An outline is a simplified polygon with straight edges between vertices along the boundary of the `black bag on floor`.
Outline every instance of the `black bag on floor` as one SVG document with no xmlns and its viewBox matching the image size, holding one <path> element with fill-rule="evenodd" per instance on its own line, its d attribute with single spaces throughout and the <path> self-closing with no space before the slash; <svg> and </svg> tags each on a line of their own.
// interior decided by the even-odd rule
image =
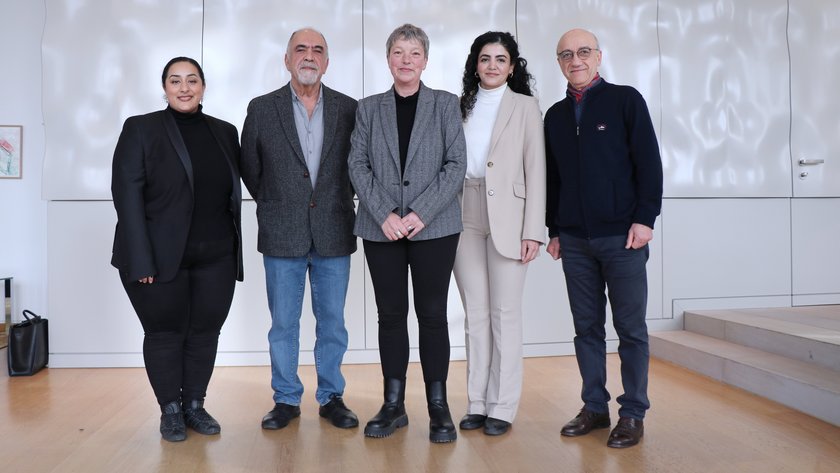
<svg viewBox="0 0 840 473">
<path fill-rule="evenodd" d="M 8 368 L 9 376 L 26 376 L 35 374 L 48 364 L 49 351 L 48 340 L 48 320 L 37 315 L 28 310 L 24 310 L 23 314 L 26 320 L 11 326 L 8 341 Z"/>
</svg>

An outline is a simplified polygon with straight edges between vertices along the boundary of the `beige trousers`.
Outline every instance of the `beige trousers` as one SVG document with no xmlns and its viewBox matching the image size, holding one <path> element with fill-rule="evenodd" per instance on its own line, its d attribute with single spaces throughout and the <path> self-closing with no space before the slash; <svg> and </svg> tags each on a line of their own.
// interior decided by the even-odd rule
<svg viewBox="0 0 840 473">
<path fill-rule="evenodd" d="M 522 387 L 522 299 L 527 266 L 519 261 L 503 257 L 497 252 L 489 229 L 486 190 L 483 179 L 466 179 L 463 198 L 463 218 L 464 228 L 455 260 L 454 273 L 466 314 L 465 321 L 468 389 L 468 414 L 479 414 L 510 422 L 514 420 L 520 399 Z"/>
</svg>

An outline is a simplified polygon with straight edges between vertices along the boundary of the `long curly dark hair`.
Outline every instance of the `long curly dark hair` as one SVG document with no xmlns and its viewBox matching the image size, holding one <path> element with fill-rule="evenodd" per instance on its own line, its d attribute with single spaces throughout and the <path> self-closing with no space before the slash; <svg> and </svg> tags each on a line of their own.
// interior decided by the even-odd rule
<svg viewBox="0 0 840 473">
<path fill-rule="evenodd" d="M 532 96 L 532 84 L 536 82 L 533 77 L 527 70 L 527 61 L 520 56 L 517 42 L 511 34 L 507 32 L 489 31 L 477 37 L 473 43 L 466 61 L 462 84 L 463 88 L 460 100 L 460 106 L 463 120 L 467 119 L 475 106 L 480 80 L 477 74 L 478 58 L 483 47 L 488 44 L 501 44 L 507 51 L 510 56 L 511 63 L 514 67 L 513 75 L 507 79 L 507 85 L 512 91 L 526 95 Z"/>
</svg>

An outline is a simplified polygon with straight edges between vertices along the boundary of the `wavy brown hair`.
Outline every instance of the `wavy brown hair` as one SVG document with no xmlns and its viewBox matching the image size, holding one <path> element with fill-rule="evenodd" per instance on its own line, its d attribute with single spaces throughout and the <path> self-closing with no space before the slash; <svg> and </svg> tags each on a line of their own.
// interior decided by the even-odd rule
<svg viewBox="0 0 840 473">
<path fill-rule="evenodd" d="M 508 32 L 489 31 L 477 37 L 473 43 L 466 61 L 462 84 L 462 94 L 460 98 L 460 105 L 463 121 L 468 118 L 474 107 L 476 101 L 480 80 L 477 74 L 478 58 L 483 47 L 488 44 L 501 44 L 507 51 L 510 56 L 511 64 L 514 68 L 512 76 L 507 79 L 507 85 L 514 92 L 526 95 L 532 96 L 532 86 L 535 82 L 534 78 L 527 70 L 527 61 L 520 56 L 518 46 L 513 36 Z"/>
</svg>

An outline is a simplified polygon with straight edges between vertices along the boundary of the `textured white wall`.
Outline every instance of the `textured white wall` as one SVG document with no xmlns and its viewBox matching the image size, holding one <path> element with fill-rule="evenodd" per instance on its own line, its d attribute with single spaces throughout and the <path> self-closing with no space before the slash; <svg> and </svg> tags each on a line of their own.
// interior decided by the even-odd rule
<svg viewBox="0 0 840 473">
<path fill-rule="evenodd" d="M 833 86 L 840 77 L 840 8 L 812 0 L 657 2 L 513 0 L 475 1 L 252 1 L 192 0 L 175 4 L 161 0 L 110 2 L 46 0 L 45 4 L 0 0 L 0 17 L 15 18 L 0 31 L 0 40 L 17 46 L 4 56 L 10 65 L 0 88 L 0 124 L 24 124 L 24 180 L 0 182 L 0 273 L 16 276 L 17 313 L 24 305 L 51 318 L 53 366 L 139 365 L 141 331 L 109 261 L 114 217 L 109 190 L 111 154 L 124 117 L 163 107 L 159 70 L 172 55 L 190 55 L 203 60 L 208 80 L 205 110 L 241 127 L 248 99 L 284 84 L 289 79 L 281 60 L 290 31 L 308 25 L 323 29 L 330 44 L 331 62 L 324 83 L 357 98 L 386 89 L 390 83 L 382 44 L 393 27 L 408 20 L 425 28 L 431 37 L 430 62 L 423 78 L 428 85 L 458 93 L 462 66 L 471 40 L 486 29 L 503 29 L 518 34 L 544 110 L 563 96 L 565 84 L 554 59 L 554 47 L 561 32 L 578 25 L 597 32 L 604 52 L 603 77 L 637 87 L 646 97 L 658 132 L 664 157 L 666 200 L 651 250 L 648 319 L 652 330 L 680 328 L 683 308 L 840 303 L 839 247 L 834 243 L 840 204 L 840 172 L 836 156 L 840 143 L 840 122 Z M 254 248 L 253 203 L 245 202 L 246 282 L 239 285 L 230 318 L 223 331 L 219 360 L 221 364 L 267 363 L 265 335 L 268 326 L 261 258 Z M 572 328 L 560 265 L 544 255 L 531 265 L 526 290 L 525 350 L 528 355 L 572 354 Z M 351 362 L 376 361 L 376 313 L 361 253 L 355 255 L 347 314 Z M 463 357 L 462 313 L 454 284 L 450 296 L 450 329 L 455 357 Z M 314 341 L 314 323 L 305 308 L 302 339 L 304 348 Z M 826 159 L 825 165 L 799 167 L 799 158 Z M 44 56 L 43 95 L 45 128 L 41 123 L 41 51 Z M 96 337 L 87 332 L 94 324 L 103 326 Z M 40 161 L 46 149 L 42 190 Z"/>
<path fill-rule="evenodd" d="M 14 277 L 14 320 L 21 320 L 20 312 L 25 308 L 44 315 L 47 308 L 47 245 L 46 241 L 47 203 L 41 200 L 41 180 L 45 138 L 42 114 L 41 87 L 41 35 L 43 30 L 45 9 L 42 2 L 0 0 L 0 42 L 3 46 L 0 79 L 0 125 L 23 125 L 22 179 L 0 179 L 0 277 Z"/>
</svg>

